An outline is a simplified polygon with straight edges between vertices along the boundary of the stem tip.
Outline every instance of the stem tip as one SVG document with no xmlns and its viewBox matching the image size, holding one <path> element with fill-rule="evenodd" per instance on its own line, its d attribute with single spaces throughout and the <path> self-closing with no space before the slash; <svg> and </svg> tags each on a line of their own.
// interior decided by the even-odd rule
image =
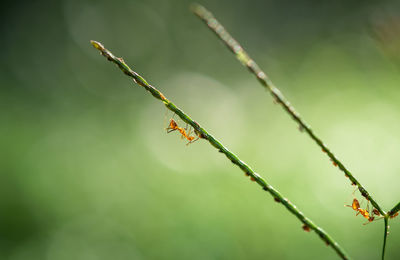
<svg viewBox="0 0 400 260">
<path fill-rule="evenodd" d="M 90 42 L 94 47 L 100 51 L 102 51 L 104 48 L 104 46 L 100 43 L 96 41 L 92 40 Z"/>
</svg>

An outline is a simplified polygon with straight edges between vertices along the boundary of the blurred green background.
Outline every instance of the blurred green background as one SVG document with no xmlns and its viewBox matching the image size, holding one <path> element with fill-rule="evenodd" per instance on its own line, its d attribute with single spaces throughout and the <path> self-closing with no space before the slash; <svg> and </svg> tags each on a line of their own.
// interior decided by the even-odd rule
<svg viewBox="0 0 400 260">
<path fill-rule="evenodd" d="M 270 96 L 209 30 L 188 9 L 190 2 L 182 0 L 158 1 L 65 1 L 11 1 L 3 3 L 1 10 L 0 117 L 0 259 L 309 259 L 337 259 L 337 255 L 314 234 L 304 232 L 298 220 L 256 185 L 248 180 L 239 169 L 202 139 L 187 147 L 177 133 L 165 134 L 166 120 L 172 116 L 160 102 L 136 85 L 105 59 L 89 44 L 89 40 L 98 40 L 130 65 L 274 186 L 338 241 L 354 259 L 376 259 L 380 257 L 383 235 L 383 220 L 364 226 L 364 220 L 342 205 L 351 203 L 353 188 L 320 150 L 272 100 Z M 306 120 L 381 205 L 387 211 L 399 201 L 400 109 L 399 73 L 400 63 L 400 5 L 393 1 L 231 1 L 207 1 L 199 2 L 209 8 L 266 72 Z M 386 259 L 400 259 L 400 217 L 391 222 Z"/>
</svg>

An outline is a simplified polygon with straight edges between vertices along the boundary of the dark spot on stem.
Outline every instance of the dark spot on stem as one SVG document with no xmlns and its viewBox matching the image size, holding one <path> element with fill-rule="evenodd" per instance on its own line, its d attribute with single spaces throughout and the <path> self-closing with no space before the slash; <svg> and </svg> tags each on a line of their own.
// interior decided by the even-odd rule
<svg viewBox="0 0 400 260">
<path fill-rule="evenodd" d="M 320 233 L 319 235 L 322 240 L 323 240 L 328 247 L 330 245 L 330 243 L 324 235 Z"/>
<path fill-rule="evenodd" d="M 336 168 L 338 165 L 335 161 L 331 159 L 332 163 Z"/>
<path fill-rule="evenodd" d="M 368 198 L 368 192 L 362 187 L 360 187 L 358 188 L 362 196 L 366 198 L 367 200 Z"/>
<path fill-rule="evenodd" d="M 310 227 L 306 224 L 303 224 L 302 229 L 307 232 L 310 232 L 311 231 Z"/>
</svg>

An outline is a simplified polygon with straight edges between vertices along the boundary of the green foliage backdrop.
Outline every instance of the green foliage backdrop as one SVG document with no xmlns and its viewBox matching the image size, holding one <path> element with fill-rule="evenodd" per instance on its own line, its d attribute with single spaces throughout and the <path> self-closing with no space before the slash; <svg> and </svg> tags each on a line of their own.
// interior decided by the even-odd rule
<svg viewBox="0 0 400 260">
<path fill-rule="evenodd" d="M 245 178 L 240 171 L 202 140 L 187 147 L 176 133 L 166 134 L 165 107 L 136 87 L 116 69 L 111 68 L 88 44 L 90 39 L 98 39 L 168 96 L 277 188 L 336 239 L 353 258 L 377 259 L 380 255 L 383 223 L 379 222 L 363 226 L 364 220 L 342 205 L 351 203 L 353 190 L 348 181 L 280 109 L 226 49 L 188 9 L 189 1 L 60 1 L 7 3 L 2 9 L 1 20 L 0 107 L 0 259 L 295 259 L 338 258 L 332 249 L 322 246 L 317 236 L 305 233 L 296 219 Z M 352 1 L 325 2 L 308 1 L 203 1 L 242 44 L 299 111 L 386 211 L 399 201 L 400 108 L 398 39 L 399 25 L 395 15 L 400 6 L 394 2 Z M 392 220 L 387 248 L 387 259 L 399 258 L 400 224 L 397 218 Z"/>
</svg>

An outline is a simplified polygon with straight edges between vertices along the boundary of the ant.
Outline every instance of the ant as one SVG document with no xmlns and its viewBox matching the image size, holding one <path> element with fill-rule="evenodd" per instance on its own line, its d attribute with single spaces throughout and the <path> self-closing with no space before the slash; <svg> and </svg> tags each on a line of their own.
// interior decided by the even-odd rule
<svg viewBox="0 0 400 260">
<path fill-rule="evenodd" d="M 170 119 L 170 122 L 168 128 L 166 129 L 167 131 L 167 133 L 169 133 L 173 131 L 177 130 L 180 132 L 181 136 L 181 138 L 186 138 L 189 142 L 185 145 L 189 145 L 189 144 L 194 142 L 198 140 L 199 138 L 199 136 L 198 135 L 196 139 L 195 136 L 191 136 L 191 129 L 188 134 L 187 131 L 187 127 L 185 128 L 179 127 L 175 120 L 174 119 Z"/>
<path fill-rule="evenodd" d="M 369 221 L 363 224 L 364 225 L 365 225 L 372 222 L 378 219 L 375 219 L 375 215 L 378 216 L 380 216 L 380 214 L 378 210 L 374 208 L 370 213 L 369 205 L 369 201 L 368 200 L 366 209 L 361 209 L 359 201 L 355 198 L 354 197 L 352 205 L 346 205 L 344 206 L 350 207 L 357 212 L 356 215 L 356 216 L 360 214 Z"/>
</svg>

